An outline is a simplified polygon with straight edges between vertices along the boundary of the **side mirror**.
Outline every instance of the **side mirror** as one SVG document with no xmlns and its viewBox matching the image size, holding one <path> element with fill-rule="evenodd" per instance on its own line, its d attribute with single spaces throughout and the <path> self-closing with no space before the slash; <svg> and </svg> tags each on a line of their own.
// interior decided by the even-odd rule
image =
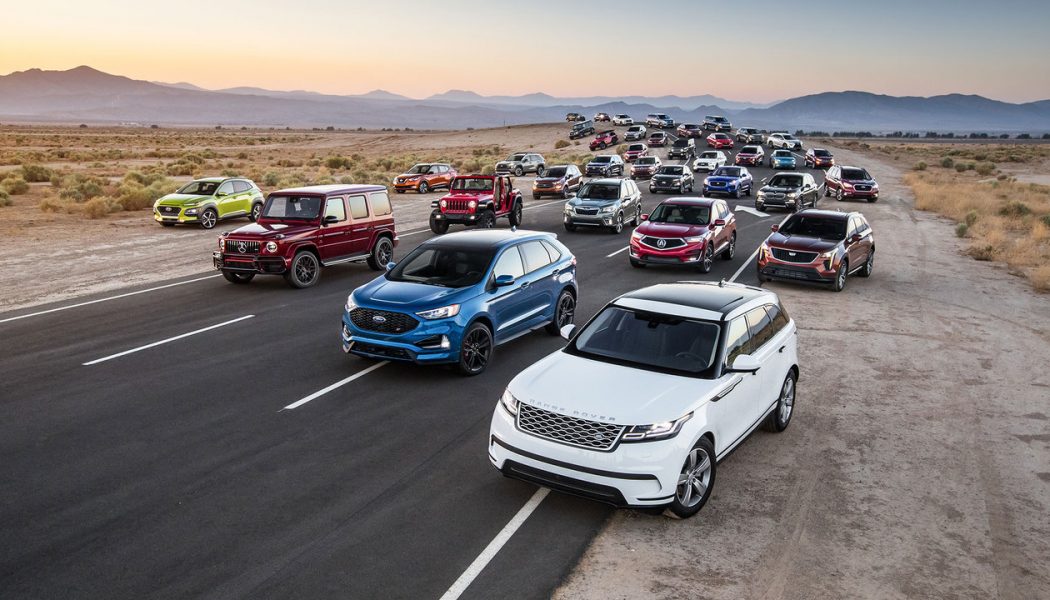
<svg viewBox="0 0 1050 600">
<path fill-rule="evenodd" d="M 714 226 L 717 227 L 723 227 L 726 225 L 726 221 L 723 219 L 716 219 L 714 222 Z"/>
<path fill-rule="evenodd" d="M 645 213 L 641 215 L 641 219 L 642 221 L 646 221 L 649 220 L 650 215 L 647 213 Z"/>
<path fill-rule="evenodd" d="M 566 340 L 571 340 L 572 335 L 576 328 L 576 324 L 567 324 L 560 328 L 559 332 L 562 338 Z"/>
<path fill-rule="evenodd" d="M 771 231 L 773 232 L 777 232 L 779 229 L 779 224 L 773 224 L 771 227 Z"/>
<path fill-rule="evenodd" d="M 385 266 L 386 271 L 390 271 L 394 269 L 397 263 L 392 261 L 388 262 Z"/>
<path fill-rule="evenodd" d="M 730 372 L 756 373 L 761 367 L 761 362 L 756 358 L 750 355 L 739 355 L 734 360 L 732 364 L 726 371 Z"/>
<path fill-rule="evenodd" d="M 225 192 L 216 192 L 215 197 L 219 198 L 227 196 L 227 193 Z"/>
<path fill-rule="evenodd" d="M 331 224 L 339 222 L 339 220 L 337 216 L 333 215 L 326 215 L 323 220 L 323 223 L 327 225 L 327 224 Z"/>
<path fill-rule="evenodd" d="M 495 278 L 495 287 L 503 287 L 511 285 L 515 282 L 515 277 L 511 275 L 500 275 Z"/>
</svg>

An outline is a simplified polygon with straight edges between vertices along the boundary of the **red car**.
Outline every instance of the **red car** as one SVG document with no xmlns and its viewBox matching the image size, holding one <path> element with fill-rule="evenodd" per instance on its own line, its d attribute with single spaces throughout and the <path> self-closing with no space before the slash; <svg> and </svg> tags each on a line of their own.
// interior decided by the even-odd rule
<svg viewBox="0 0 1050 600">
<path fill-rule="evenodd" d="M 589 145 L 591 151 L 604 149 L 611 145 L 617 144 L 619 140 L 617 133 L 613 130 L 607 130 L 598 133 Z"/>
<path fill-rule="evenodd" d="M 508 175 L 475 175 L 457 176 L 452 182 L 449 193 L 440 199 L 432 202 L 432 213 L 430 217 L 430 229 L 437 234 L 443 234 L 448 231 L 450 224 L 460 224 L 482 228 L 494 227 L 498 218 L 507 217 L 511 226 L 520 226 L 522 221 L 523 203 L 521 192 L 514 188 Z"/>
<path fill-rule="evenodd" d="M 858 273 L 862 278 L 872 275 L 875 247 L 871 226 L 860 213 L 809 209 L 793 214 L 783 224 L 770 227 L 773 233 L 760 245 L 757 257 L 757 274 L 761 282 L 777 279 L 830 284 L 835 291 L 842 291 L 848 275 Z"/>
<path fill-rule="evenodd" d="M 684 265 L 696 267 L 703 274 L 711 271 L 715 255 L 730 261 L 734 257 L 737 235 L 735 217 L 724 200 L 705 198 L 675 198 L 663 202 L 655 208 L 652 214 L 642 216 L 643 221 L 633 232 L 630 240 L 629 259 L 631 266 L 639 268 L 649 265 Z"/>
<path fill-rule="evenodd" d="M 807 167 L 816 168 L 829 168 L 835 165 L 833 154 L 829 151 L 821 148 L 810 148 L 805 155 L 805 163 Z"/>
<path fill-rule="evenodd" d="M 764 151 L 762 147 L 757 145 L 748 145 L 741 148 L 736 155 L 734 161 L 734 165 L 746 165 L 757 166 L 761 165 L 765 157 Z"/>
<path fill-rule="evenodd" d="M 611 121 L 611 117 L 608 113 L 600 112 L 594 115 L 593 121 L 598 122 L 607 122 Z"/>
<path fill-rule="evenodd" d="M 825 196 L 833 196 L 840 201 L 849 198 L 865 199 L 869 202 L 876 202 L 879 194 L 879 186 L 872 176 L 863 168 L 848 166 L 833 166 L 825 172 Z"/>
<path fill-rule="evenodd" d="M 706 138 L 707 146 L 711 148 L 720 149 L 733 147 L 734 143 L 733 139 L 728 135 L 724 133 L 712 133 Z"/>
<path fill-rule="evenodd" d="M 282 274 L 289 284 L 297 288 L 310 287 L 319 281 L 321 268 L 334 264 L 366 259 L 369 267 L 375 270 L 383 270 L 391 260 L 398 240 L 390 201 L 385 187 L 374 185 L 318 185 L 277 191 L 270 194 L 256 222 L 223 234 L 219 239 L 219 250 L 213 253 L 213 264 L 231 283 L 249 283 L 258 274 Z"/>
<path fill-rule="evenodd" d="M 677 130 L 676 130 L 679 137 L 694 138 L 699 138 L 703 136 L 703 130 L 701 125 L 693 123 L 686 123 L 678 126 Z"/>
<path fill-rule="evenodd" d="M 657 131 L 649 135 L 647 142 L 649 147 L 662 147 L 666 145 L 668 137 L 666 133 Z"/>
<path fill-rule="evenodd" d="M 624 153 L 624 160 L 627 162 L 633 162 L 639 158 L 646 156 L 648 156 L 648 146 L 643 143 L 635 143 L 627 146 L 627 147 Z"/>
</svg>

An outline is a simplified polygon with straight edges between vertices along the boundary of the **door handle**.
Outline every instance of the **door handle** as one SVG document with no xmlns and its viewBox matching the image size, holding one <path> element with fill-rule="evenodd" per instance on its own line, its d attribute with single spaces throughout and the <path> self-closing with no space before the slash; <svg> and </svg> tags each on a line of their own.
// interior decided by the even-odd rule
<svg viewBox="0 0 1050 600">
<path fill-rule="evenodd" d="M 552 271 L 551 276 L 557 276 L 560 272 L 560 268 L 557 268 Z"/>
<path fill-rule="evenodd" d="M 531 283 L 530 281 L 526 281 L 521 284 L 520 289 L 524 289 L 530 287 Z"/>
<path fill-rule="evenodd" d="M 786 347 L 786 345 L 782 345 L 779 349 L 778 351 L 779 353 L 783 353 L 783 352 Z"/>
</svg>

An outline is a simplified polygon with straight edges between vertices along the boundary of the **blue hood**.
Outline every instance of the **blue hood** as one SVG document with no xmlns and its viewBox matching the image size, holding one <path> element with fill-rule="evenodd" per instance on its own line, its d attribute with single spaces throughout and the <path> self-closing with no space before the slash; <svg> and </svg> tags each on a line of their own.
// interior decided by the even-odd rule
<svg viewBox="0 0 1050 600">
<path fill-rule="evenodd" d="M 354 290 L 353 295 L 354 300 L 358 305 L 391 310 L 415 311 L 426 310 L 460 302 L 472 295 L 475 287 L 457 288 L 449 288 L 410 282 L 390 281 L 384 276 L 380 276 L 367 284 Z"/>
</svg>

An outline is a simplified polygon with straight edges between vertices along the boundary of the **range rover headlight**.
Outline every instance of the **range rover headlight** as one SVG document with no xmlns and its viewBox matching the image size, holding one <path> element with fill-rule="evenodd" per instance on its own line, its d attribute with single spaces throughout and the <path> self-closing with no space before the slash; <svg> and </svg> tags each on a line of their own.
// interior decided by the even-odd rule
<svg viewBox="0 0 1050 600">
<path fill-rule="evenodd" d="M 415 314 L 425 319 L 431 320 L 452 317 L 458 315 L 460 308 L 460 304 L 451 305 L 435 309 L 418 312 Z"/>
<path fill-rule="evenodd" d="M 689 413 L 676 420 L 646 425 L 637 425 L 628 428 L 622 438 L 623 442 L 653 441 L 672 438 L 678 434 L 685 422 L 692 418 L 693 413 Z"/>
<path fill-rule="evenodd" d="M 344 310 L 348 313 L 357 308 L 358 306 L 353 298 L 352 292 L 347 298 L 346 302 L 344 306 Z"/>
<path fill-rule="evenodd" d="M 518 412 L 518 408 L 519 402 L 507 388 L 503 393 L 500 399 L 500 404 L 509 414 L 517 416 Z"/>
<path fill-rule="evenodd" d="M 266 242 L 265 250 L 270 253 L 276 253 L 278 248 L 278 244 L 274 241 Z"/>
</svg>

